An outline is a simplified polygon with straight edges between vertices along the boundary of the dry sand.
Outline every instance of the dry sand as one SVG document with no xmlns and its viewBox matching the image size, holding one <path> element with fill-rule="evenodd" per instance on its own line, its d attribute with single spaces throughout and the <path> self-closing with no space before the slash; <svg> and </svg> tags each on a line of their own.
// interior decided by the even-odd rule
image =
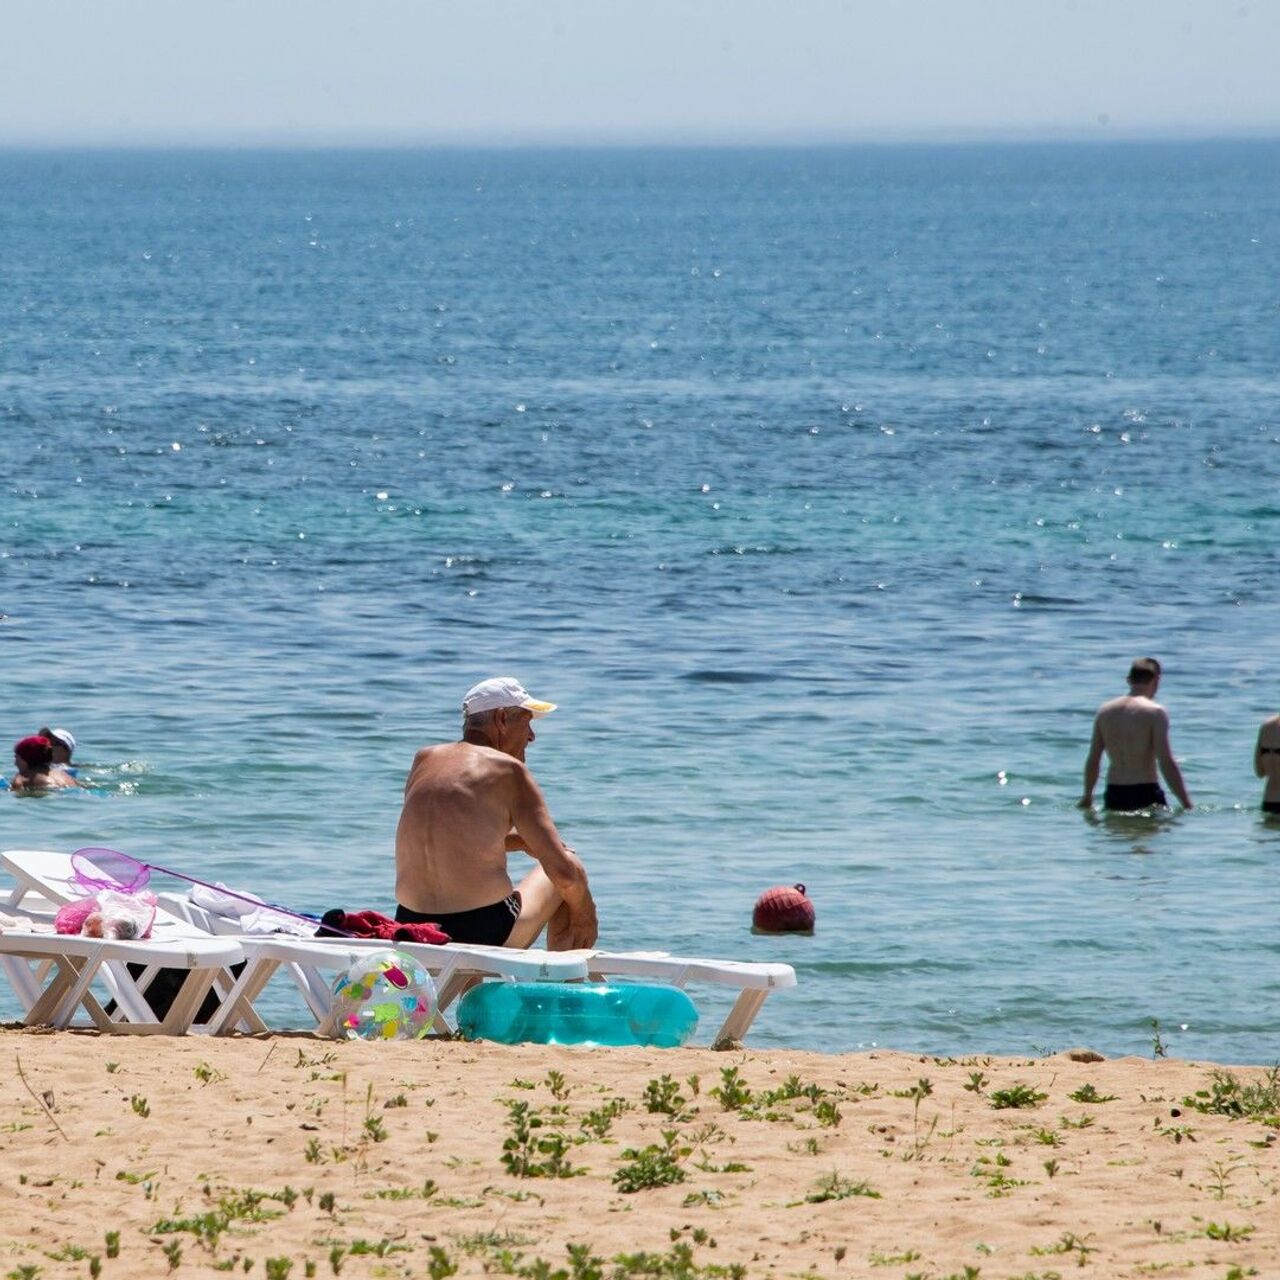
<svg viewBox="0 0 1280 1280">
<path fill-rule="evenodd" d="M 1280 1159 L 1273 1125 L 1193 1110 L 1182 1099 L 1210 1085 L 1212 1067 L 1168 1060 L 942 1059 L 890 1052 L 829 1056 L 803 1052 L 598 1050 L 435 1042 L 377 1044 L 324 1042 L 304 1035 L 223 1040 L 142 1038 L 0 1030 L 0 1276 L 205 1276 L 224 1271 L 266 1278 L 462 1275 L 670 1276 L 976 1277 L 1280 1276 Z M 543 1121 L 528 1137 L 547 1148 L 507 1152 L 513 1160 L 571 1167 L 581 1176 L 519 1176 L 503 1166 L 504 1142 L 513 1135 L 511 1102 Z M 679 1117 L 646 1110 L 646 1086 L 666 1075 L 683 1098 Z M 732 1068 L 756 1101 L 730 1110 L 712 1092 Z M 681 1181 L 625 1192 L 614 1178 L 643 1170 L 682 1174 Z M 760 1105 L 759 1095 L 792 1078 L 825 1091 Z M 1018 1088 L 1048 1096 L 1025 1107 L 996 1108 L 996 1091 Z M 1111 1101 L 1072 1100 L 1086 1084 Z M 1266 1072 L 1242 1067 L 1240 1081 L 1266 1081 Z M 569 1243 L 588 1246 L 575 1263 L 565 1250 Z M 627 1108 L 609 1120 L 611 1099 Z M 670 1153 L 662 1131 L 678 1131 Z"/>
</svg>

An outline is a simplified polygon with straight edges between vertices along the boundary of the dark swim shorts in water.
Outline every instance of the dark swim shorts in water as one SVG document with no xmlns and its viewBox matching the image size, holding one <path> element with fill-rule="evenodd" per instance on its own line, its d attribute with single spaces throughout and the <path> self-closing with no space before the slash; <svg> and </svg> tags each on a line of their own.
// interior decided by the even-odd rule
<svg viewBox="0 0 1280 1280">
<path fill-rule="evenodd" d="M 1157 783 L 1143 783 L 1127 785 L 1107 785 L 1104 795 L 1104 806 L 1107 810 L 1130 812 L 1155 807 L 1168 807 L 1166 795 Z"/>
<path fill-rule="evenodd" d="M 1268 814 L 1280 814 L 1280 802 L 1272 801 L 1264 801 L 1262 804 L 1262 810 Z"/>
<path fill-rule="evenodd" d="M 517 890 L 506 898 L 491 905 L 462 912 L 448 913 L 419 913 L 398 904 L 395 918 L 398 923 L 415 923 L 432 922 L 449 935 L 451 942 L 498 946 L 506 943 L 520 914 L 522 902 L 520 894 Z"/>
</svg>

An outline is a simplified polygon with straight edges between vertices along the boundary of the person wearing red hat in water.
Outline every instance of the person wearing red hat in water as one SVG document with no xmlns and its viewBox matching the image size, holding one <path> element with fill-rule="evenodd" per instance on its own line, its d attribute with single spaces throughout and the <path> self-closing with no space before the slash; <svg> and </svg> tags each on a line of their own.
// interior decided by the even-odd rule
<svg viewBox="0 0 1280 1280">
<path fill-rule="evenodd" d="M 404 804 L 396 835 L 396 920 L 403 923 L 436 922 L 454 941 L 525 948 L 531 946 L 546 926 L 548 947 L 559 950 L 593 947 L 598 933 L 596 910 L 583 864 L 560 838 L 539 787 L 524 762 L 526 748 L 536 739 L 531 721 L 555 710 L 554 704 L 537 701 L 512 677 L 496 677 L 475 685 L 464 698 L 462 740 L 424 748 L 416 754 L 406 782 Z M 526 851 L 538 864 L 514 888 L 507 869 L 507 851 Z"/>
<path fill-rule="evenodd" d="M 53 767 L 53 748 L 49 739 L 37 734 L 19 740 L 14 747 L 15 766 L 17 771 L 9 785 L 13 791 L 38 791 L 71 788 L 81 785 L 63 769 Z"/>
</svg>

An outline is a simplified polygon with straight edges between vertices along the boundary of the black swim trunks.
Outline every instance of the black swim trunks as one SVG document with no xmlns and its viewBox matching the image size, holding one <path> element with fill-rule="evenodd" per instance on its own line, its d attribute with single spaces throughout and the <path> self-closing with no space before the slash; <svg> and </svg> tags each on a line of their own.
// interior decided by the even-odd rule
<svg viewBox="0 0 1280 1280">
<path fill-rule="evenodd" d="M 446 933 L 452 942 L 497 946 L 505 945 L 520 914 L 522 903 L 520 893 L 516 890 L 506 898 L 494 904 L 462 912 L 448 913 L 431 912 L 419 913 L 398 904 L 395 918 L 398 923 L 435 923 Z"/>
<path fill-rule="evenodd" d="M 1155 807 L 1168 807 L 1166 795 L 1157 783 L 1143 783 L 1126 785 L 1107 785 L 1104 795 L 1104 806 L 1107 810 L 1130 812 Z"/>
<path fill-rule="evenodd" d="M 1280 814 L 1280 802 L 1272 801 L 1263 801 L 1262 808 L 1265 813 L 1272 814 Z"/>
</svg>

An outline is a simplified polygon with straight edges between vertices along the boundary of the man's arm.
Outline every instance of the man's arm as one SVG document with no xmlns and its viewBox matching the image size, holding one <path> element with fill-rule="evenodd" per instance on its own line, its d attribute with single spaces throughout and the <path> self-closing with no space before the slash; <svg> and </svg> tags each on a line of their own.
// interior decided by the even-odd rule
<svg viewBox="0 0 1280 1280">
<path fill-rule="evenodd" d="M 1266 726 L 1264 725 L 1259 731 L 1258 737 L 1255 747 L 1254 762 L 1255 774 L 1260 778 L 1265 776 L 1265 771 L 1263 765 L 1263 755 L 1262 751 L 1263 741 L 1263 736 Z"/>
<path fill-rule="evenodd" d="M 537 860 L 559 893 L 569 912 L 573 950 L 594 946 L 598 933 L 597 915 L 584 866 L 574 853 L 565 846 L 552 820 L 540 789 L 527 768 L 518 762 L 514 773 L 515 787 L 511 813 L 513 825 L 527 852 Z"/>
<path fill-rule="evenodd" d="M 1091 742 L 1084 768 L 1084 786 L 1082 798 L 1077 807 L 1084 809 L 1092 808 L 1093 796 L 1098 780 L 1103 752 L 1103 743 L 1099 724 L 1095 718 Z"/>
<path fill-rule="evenodd" d="M 1192 809 L 1193 805 L 1185 786 L 1181 772 L 1176 760 L 1173 756 L 1169 740 L 1169 715 L 1161 708 L 1157 720 L 1155 734 L 1155 749 L 1157 762 L 1165 780 L 1181 804 L 1186 809 Z"/>
</svg>

